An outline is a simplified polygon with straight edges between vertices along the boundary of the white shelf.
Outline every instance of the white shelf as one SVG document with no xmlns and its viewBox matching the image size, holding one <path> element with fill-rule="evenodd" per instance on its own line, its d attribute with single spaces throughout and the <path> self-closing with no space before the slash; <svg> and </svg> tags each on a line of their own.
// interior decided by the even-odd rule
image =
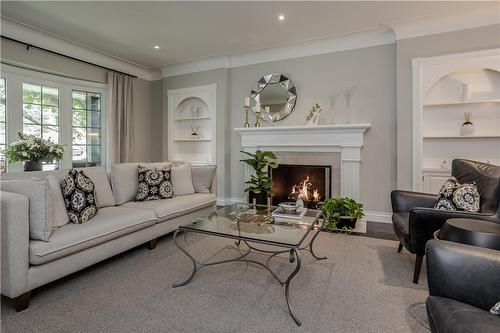
<svg viewBox="0 0 500 333">
<path fill-rule="evenodd" d="M 423 137 L 424 141 L 426 139 L 481 139 L 496 138 L 500 138 L 500 135 L 483 135 L 463 136 L 457 135 L 455 136 L 425 136 Z"/>
<path fill-rule="evenodd" d="M 177 142 L 209 142 L 212 140 L 210 139 L 175 139 L 172 141 Z"/>
<path fill-rule="evenodd" d="M 450 101 L 448 102 L 444 102 L 432 103 L 424 104 L 424 107 L 440 106 L 459 105 L 475 104 L 482 103 L 500 103 L 500 99 L 490 99 L 486 100 L 480 100 L 460 101 L 454 102 Z"/>
<path fill-rule="evenodd" d="M 203 117 L 193 117 L 179 118 L 173 119 L 176 121 L 183 121 L 198 120 L 211 119 L 211 117 L 207 116 Z"/>
</svg>

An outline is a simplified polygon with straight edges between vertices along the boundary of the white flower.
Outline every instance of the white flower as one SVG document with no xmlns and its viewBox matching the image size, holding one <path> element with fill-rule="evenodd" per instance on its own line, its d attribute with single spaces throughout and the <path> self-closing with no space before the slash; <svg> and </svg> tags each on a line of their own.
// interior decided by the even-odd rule
<svg viewBox="0 0 500 333">
<path fill-rule="evenodd" d="M 54 151 L 54 147 L 52 146 L 49 147 L 49 152 L 53 152 Z"/>
<path fill-rule="evenodd" d="M 27 152 L 23 151 L 22 153 L 21 151 L 21 155 L 25 156 L 26 157 L 30 156 L 29 155 Z"/>
</svg>

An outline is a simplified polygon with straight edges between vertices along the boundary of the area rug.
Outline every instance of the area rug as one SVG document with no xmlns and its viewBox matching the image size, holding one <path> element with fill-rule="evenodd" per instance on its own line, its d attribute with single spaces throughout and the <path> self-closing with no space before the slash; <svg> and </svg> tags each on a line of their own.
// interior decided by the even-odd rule
<svg viewBox="0 0 500 333">
<path fill-rule="evenodd" d="M 428 332 L 421 314 L 414 316 L 416 305 L 423 303 L 428 295 L 425 268 L 418 285 L 411 283 L 414 257 L 407 253 L 397 254 L 397 242 L 351 235 L 321 233 L 315 244 L 318 254 L 328 256 L 327 260 L 317 261 L 307 252 L 302 252 L 302 268 L 291 284 L 291 303 L 304 325 L 297 327 L 287 310 L 282 288 L 263 267 L 242 263 L 230 263 L 201 269 L 189 285 L 172 289 L 172 284 L 188 277 L 192 263 L 175 246 L 170 235 L 160 240 L 156 249 L 150 251 L 143 247 L 139 247 L 34 291 L 30 307 L 22 312 L 16 314 L 7 299 L 2 299 L 1 320 L 2 332 Z M 233 242 L 218 238 L 190 235 L 184 244 L 196 256 L 207 259 L 211 257 L 228 258 L 237 254 Z M 288 263 L 287 256 L 279 256 L 269 263 L 282 277 L 295 267 Z M 265 260 L 265 256 L 253 255 L 252 259 Z"/>
</svg>

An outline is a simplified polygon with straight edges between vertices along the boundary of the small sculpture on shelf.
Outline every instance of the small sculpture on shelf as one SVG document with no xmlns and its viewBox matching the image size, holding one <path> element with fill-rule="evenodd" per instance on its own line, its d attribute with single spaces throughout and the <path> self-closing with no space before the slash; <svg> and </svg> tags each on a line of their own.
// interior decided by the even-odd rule
<svg viewBox="0 0 500 333">
<path fill-rule="evenodd" d="M 462 136 L 471 136 L 473 135 L 475 130 L 474 125 L 471 120 L 472 113 L 470 112 L 465 112 L 464 114 L 465 122 L 462 124 L 461 133 Z"/>
<path fill-rule="evenodd" d="M 201 138 L 199 131 L 199 126 L 193 127 L 191 126 L 192 133 L 191 135 L 191 139 L 196 140 Z"/>
<path fill-rule="evenodd" d="M 314 104 L 311 110 L 306 117 L 306 125 L 312 126 L 316 126 L 319 124 L 319 120 L 322 109 L 320 105 L 317 103 Z"/>
<path fill-rule="evenodd" d="M 199 116 L 199 110 L 197 106 L 191 106 L 191 114 L 192 118 L 198 118 Z"/>
</svg>

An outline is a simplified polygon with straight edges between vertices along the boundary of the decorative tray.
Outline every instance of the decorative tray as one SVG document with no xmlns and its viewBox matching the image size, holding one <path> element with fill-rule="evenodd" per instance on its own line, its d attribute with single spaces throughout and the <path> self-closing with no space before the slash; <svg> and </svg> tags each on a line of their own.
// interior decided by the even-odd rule
<svg viewBox="0 0 500 333">
<path fill-rule="evenodd" d="M 252 212 L 245 212 L 243 213 L 237 213 L 231 214 L 228 216 L 230 220 L 242 223 L 270 223 L 274 222 L 274 218 L 273 217 L 266 214 L 260 215 L 262 214 L 256 214 Z"/>
<path fill-rule="evenodd" d="M 277 209 L 272 212 L 272 216 L 275 217 L 287 219 L 294 219 L 298 220 L 302 218 L 306 213 L 307 212 L 307 208 L 297 209 L 297 212 L 293 214 L 287 213 L 285 213 L 281 207 L 278 207 Z"/>
</svg>

